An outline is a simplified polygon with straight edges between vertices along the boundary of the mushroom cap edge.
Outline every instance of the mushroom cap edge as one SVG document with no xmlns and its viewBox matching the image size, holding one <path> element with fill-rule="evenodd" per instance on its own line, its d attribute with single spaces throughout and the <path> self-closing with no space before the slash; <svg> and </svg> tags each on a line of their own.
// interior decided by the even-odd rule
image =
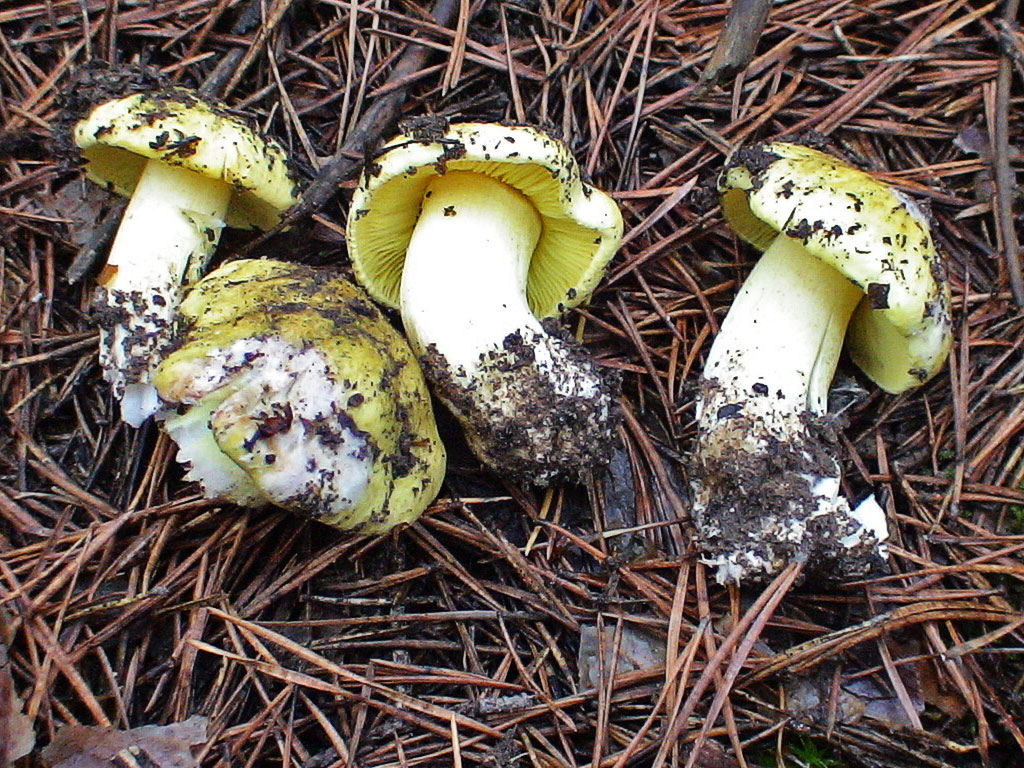
<svg viewBox="0 0 1024 768">
<path fill-rule="evenodd" d="M 261 136 L 242 119 L 184 89 L 169 89 L 164 91 L 138 93 L 100 103 L 74 125 L 73 138 L 87 162 L 86 175 L 93 181 L 130 197 L 146 161 L 154 158 L 232 185 L 235 189 L 227 215 L 227 226 L 268 230 L 278 223 L 281 213 L 297 201 L 297 183 L 284 149 L 274 140 Z"/>
</svg>

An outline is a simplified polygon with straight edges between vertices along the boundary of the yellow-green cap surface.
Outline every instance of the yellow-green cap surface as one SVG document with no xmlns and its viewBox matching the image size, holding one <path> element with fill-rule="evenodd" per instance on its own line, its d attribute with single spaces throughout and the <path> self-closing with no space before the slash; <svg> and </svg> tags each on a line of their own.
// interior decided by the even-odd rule
<svg viewBox="0 0 1024 768">
<path fill-rule="evenodd" d="M 779 232 L 801 241 L 807 251 L 846 276 L 863 290 L 866 295 L 855 310 L 847 332 L 847 347 L 856 364 L 883 389 L 895 393 L 920 385 L 936 374 L 945 362 L 951 343 L 950 289 L 926 219 L 914 203 L 893 188 L 827 154 L 799 144 L 775 142 L 738 151 L 718 180 L 724 214 L 738 235 L 763 250 Z"/>
<path fill-rule="evenodd" d="M 269 229 L 277 224 L 281 213 L 296 202 L 296 181 L 289 168 L 285 151 L 274 141 L 264 138 L 240 119 L 182 89 L 139 93 L 99 104 L 74 127 L 74 139 L 87 162 L 86 173 L 90 179 L 123 195 L 130 196 L 146 162 L 159 160 L 232 185 L 235 190 L 227 214 L 227 225 L 242 228 Z"/>
</svg>

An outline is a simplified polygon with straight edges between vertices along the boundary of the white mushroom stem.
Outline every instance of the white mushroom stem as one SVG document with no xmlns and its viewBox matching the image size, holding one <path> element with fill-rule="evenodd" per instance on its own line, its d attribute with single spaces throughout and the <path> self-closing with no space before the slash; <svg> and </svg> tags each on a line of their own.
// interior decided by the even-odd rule
<svg viewBox="0 0 1024 768">
<path fill-rule="evenodd" d="M 861 290 L 837 271 L 807 253 L 799 241 L 780 234 L 762 256 L 739 292 L 709 353 L 698 409 L 697 470 L 694 474 L 695 513 L 704 536 L 715 543 L 708 561 L 719 566 L 719 581 L 738 581 L 748 575 L 773 576 L 796 550 L 842 559 L 844 549 L 875 547 L 884 538 L 884 513 L 879 520 L 877 503 L 852 511 L 840 492 L 840 467 L 823 427 L 829 386 L 836 368 L 849 318 L 863 295 Z"/>
<path fill-rule="evenodd" d="M 424 191 L 421 212 L 408 247 L 401 284 L 400 307 L 407 334 L 439 396 L 462 422 L 472 447 L 485 462 L 540 484 L 577 473 L 586 463 L 579 446 L 596 442 L 587 436 L 607 433 L 612 404 L 608 389 L 594 365 L 560 339 L 548 335 L 528 306 L 526 289 L 530 260 L 541 233 L 541 219 L 533 206 L 521 193 L 486 175 L 451 170 L 432 179 Z"/>
<path fill-rule="evenodd" d="M 426 188 L 419 218 L 408 247 L 401 286 L 400 303 L 403 320 L 417 352 L 422 353 L 428 345 L 437 343 L 452 368 L 462 367 L 468 376 L 480 365 L 483 355 L 501 346 L 503 338 L 520 330 L 525 336 L 546 335 L 527 305 L 526 286 L 530 261 L 541 231 L 540 217 L 530 202 L 521 194 L 498 181 L 479 174 L 454 171 L 435 177 Z"/>
<path fill-rule="evenodd" d="M 557 358 L 558 350 L 545 342 L 549 337 L 527 304 L 526 287 L 531 257 L 541 232 L 540 216 L 523 195 L 498 181 L 479 174 L 454 171 L 434 178 L 426 189 L 419 218 L 407 252 L 401 287 L 400 309 L 409 336 L 418 355 L 432 348 L 444 356 L 450 369 L 461 377 L 472 378 L 493 352 L 503 350 L 507 338 L 517 335 L 533 348 L 534 362 L 539 369 L 553 371 L 567 362 Z M 586 395 L 591 386 L 596 393 L 597 382 L 581 382 L 572 378 L 559 377 L 556 383 L 568 393 Z"/>
<path fill-rule="evenodd" d="M 122 419 L 136 427 L 157 410 L 159 401 L 149 379 L 170 340 L 168 331 L 180 298 L 183 282 L 199 275 L 217 246 L 232 192 L 231 185 L 157 160 L 149 160 L 141 174 L 114 241 L 101 280 L 101 301 L 111 313 L 102 325 L 100 354 L 105 376 L 121 399 Z"/>
<path fill-rule="evenodd" d="M 766 250 L 739 291 L 712 346 L 704 371 L 704 379 L 717 379 L 727 403 L 751 402 L 756 410 L 773 419 L 799 415 L 806 412 L 821 416 L 826 411 L 828 390 L 838 362 L 848 321 L 864 292 L 837 271 L 806 252 L 798 240 L 780 234 Z M 718 420 L 710 401 L 702 404 L 701 422 L 709 426 Z M 714 398 L 720 406 L 726 404 L 717 393 Z"/>
</svg>

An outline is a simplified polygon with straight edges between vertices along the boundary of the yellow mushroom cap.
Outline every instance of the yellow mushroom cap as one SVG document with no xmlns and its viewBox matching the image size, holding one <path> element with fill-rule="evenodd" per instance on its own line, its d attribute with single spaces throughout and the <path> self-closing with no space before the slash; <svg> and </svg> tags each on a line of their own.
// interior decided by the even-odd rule
<svg viewBox="0 0 1024 768">
<path fill-rule="evenodd" d="M 519 191 L 534 205 L 542 221 L 542 231 L 530 264 L 526 296 L 531 310 L 539 318 L 554 316 L 586 300 L 597 286 L 622 237 L 622 219 L 617 205 L 608 195 L 581 181 L 578 164 L 565 144 L 529 127 L 482 123 L 459 123 L 433 135 L 401 135 L 391 140 L 367 165 L 351 202 L 347 232 L 350 253 L 357 278 L 378 301 L 397 308 L 406 249 L 420 213 L 420 202 L 430 178 L 449 170 L 468 171 L 489 176 Z"/>
<path fill-rule="evenodd" d="M 945 362 L 951 343 L 950 289 L 925 216 L 912 201 L 893 188 L 827 154 L 801 145 L 778 141 L 738 151 L 718 180 L 724 214 L 732 227 L 743 238 L 763 251 L 779 232 L 799 240 L 810 254 L 831 266 L 861 288 L 865 295 L 853 314 L 847 332 L 846 345 L 855 363 L 882 388 L 894 394 L 918 386 L 934 376 Z"/>
<path fill-rule="evenodd" d="M 138 93 L 99 104 L 75 125 L 73 137 L 87 163 L 86 174 L 90 179 L 123 195 L 131 195 L 147 160 L 159 160 L 232 185 L 235 189 L 226 216 L 228 227 L 270 229 L 278 223 L 280 214 L 296 202 L 296 181 L 289 168 L 285 151 L 274 141 L 261 136 L 242 120 L 182 89 L 172 89 L 158 92 Z"/>
<path fill-rule="evenodd" d="M 186 331 L 179 346 L 159 367 L 152 381 L 168 410 L 157 416 L 179 447 L 178 460 L 190 464 L 189 478 L 201 482 L 207 495 L 246 504 L 271 503 L 342 529 L 375 534 L 416 519 L 438 494 L 445 470 L 445 450 L 439 438 L 425 381 L 409 347 L 363 291 L 334 272 L 269 260 L 241 260 L 224 265 L 199 282 L 180 305 Z"/>
</svg>

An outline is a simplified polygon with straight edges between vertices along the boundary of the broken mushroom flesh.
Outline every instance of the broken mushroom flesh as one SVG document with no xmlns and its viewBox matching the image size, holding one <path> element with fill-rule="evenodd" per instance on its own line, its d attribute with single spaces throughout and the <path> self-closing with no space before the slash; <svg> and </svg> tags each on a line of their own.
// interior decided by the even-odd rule
<svg viewBox="0 0 1024 768">
<path fill-rule="evenodd" d="M 438 135 L 396 138 L 367 166 L 350 208 L 348 238 L 356 275 L 376 298 L 400 309 L 407 334 L 438 396 L 460 420 L 473 450 L 487 465 L 537 485 L 575 478 L 607 460 L 614 428 L 614 399 L 609 377 L 578 346 L 543 323 L 589 297 L 621 239 L 621 217 L 612 199 L 581 181 L 575 160 L 564 145 L 529 128 L 474 123 L 451 125 Z"/>
<path fill-rule="evenodd" d="M 281 147 L 259 136 L 241 120 L 181 90 L 136 94 L 100 104 L 75 125 L 73 137 L 85 160 L 87 177 L 130 198 L 101 276 L 95 304 L 100 325 L 100 359 L 104 374 L 121 404 L 122 418 L 137 427 L 159 407 L 150 377 L 174 335 L 170 325 L 184 285 L 202 275 L 225 225 L 268 228 L 277 222 L 278 214 L 294 202 L 294 185 Z"/>
<path fill-rule="evenodd" d="M 445 453 L 437 433 L 425 382 L 409 347 L 363 291 L 334 273 L 274 261 L 244 260 L 227 264 L 199 281 L 180 306 L 185 329 L 180 346 L 159 365 L 153 381 L 164 407 L 157 417 L 178 447 L 178 460 L 189 467 L 187 478 L 200 483 L 206 496 L 250 506 L 270 503 L 345 530 L 379 533 L 416 519 L 437 495 L 445 470 Z"/>
<path fill-rule="evenodd" d="M 765 251 L 738 294 L 708 355 L 698 395 L 698 437 L 691 475 L 695 518 L 706 560 L 717 567 L 720 582 L 771 578 L 799 553 L 807 554 L 812 569 L 836 579 L 862 574 L 884 559 L 887 529 L 883 510 L 871 496 L 852 508 L 840 489 L 839 445 L 835 419 L 827 415 L 827 394 L 845 340 L 854 360 L 887 391 L 901 391 L 924 382 L 939 370 L 950 344 L 949 290 L 924 217 L 912 203 L 877 180 L 823 153 L 798 145 L 778 143 L 740 152 L 720 179 L 725 215 L 739 234 Z"/>
</svg>

